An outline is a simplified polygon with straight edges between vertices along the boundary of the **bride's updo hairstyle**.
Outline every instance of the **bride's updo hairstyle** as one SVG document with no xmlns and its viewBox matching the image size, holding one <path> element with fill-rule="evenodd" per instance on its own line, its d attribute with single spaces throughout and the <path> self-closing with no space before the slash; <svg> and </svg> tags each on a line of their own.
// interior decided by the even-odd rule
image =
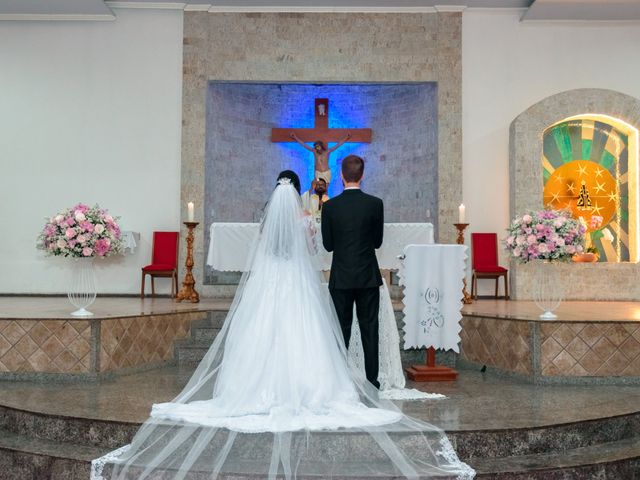
<svg viewBox="0 0 640 480">
<path fill-rule="evenodd" d="M 299 194 L 301 193 L 301 186 L 300 181 L 298 176 L 294 171 L 290 170 L 283 170 L 278 176 L 277 181 L 278 181 L 283 178 L 286 178 L 290 180 L 292 184 Z"/>
</svg>

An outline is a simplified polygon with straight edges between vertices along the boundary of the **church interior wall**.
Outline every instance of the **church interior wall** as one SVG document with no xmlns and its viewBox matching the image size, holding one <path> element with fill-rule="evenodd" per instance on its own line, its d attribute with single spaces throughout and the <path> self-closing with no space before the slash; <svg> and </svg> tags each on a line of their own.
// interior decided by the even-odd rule
<svg viewBox="0 0 640 480">
<path fill-rule="evenodd" d="M 640 40 L 640 31 L 635 23 L 520 23 L 521 10 L 509 10 L 492 12 L 471 9 L 464 12 L 462 50 L 463 72 L 463 186 L 470 232 L 497 232 L 502 238 L 510 220 L 509 187 L 509 128 L 512 121 L 531 106 L 551 95 L 579 88 L 599 88 L 612 90 L 640 98 L 640 63 L 634 60 Z M 493 282 L 479 282 L 481 294 L 493 294 Z M 508 261 L 504 252 L 500 252 L 503 265 L 508 266 Z"/>
<path fill-rule="evenodd" d="M 79 202 L 98 204 L 120 218 L 122 229 L 140 232 L 141 240 L 135 255 L 97 261 L 99 293 L 136 293 L 140 287 L 140 267 L 150 262 L 152 230 L 174 230 L 179 226 L 182 56 L 182 12 L 174 11 L 118 9 L 116 22 L 1 22 L 0 28 L 0 155 L 2 170 L 0 177 L 0 218 L 3 226 L 0 241 L 0 293 L 66 293 L 68 259 L 46 257 L 35 248 L 37 235 L 48 217 Z M 169 282 L 158 281 L 161 291 L 169 291 Z"/>
<path fill-rule="evenodd" d="M 462 16 L 462 57 L 456 56 L 461 28 L 453 13 L 438 28 L 434 14 L 407 15 L 407 24 L 399 17 L 383 22 L 379 14 L 341 15 L 333 27 L 320 20 L 307 30 L 302 14 L 282 15 L 266 24 L 264 14 L 233 22 L 207 13 L 185 14 L 191 34 L 207 28 L 205 22 L 226 24 L 214 41 L 199 45 L 205 56 L 194 56 L 203 36 L 185 34 L 183 59 L 183 13 L 176 11 L 115 9 L 118 18 L 113 22 L 4 22 L 0 29 L 0 52 L 3 68 L 0 84 L 3 106 L 0 112 L 0 150 L 3 172 L 0 178 L 2 234 L 0 291 L 4 293 L 63 293 L 65 281 L 64 259 L 45 259 L 35 248 L 35 239 L 45 217 L 79 200 L 103 205 L 122 218 L 122 227 L 142 233 L 140 248 L 134 256 L 105 262 L 99 273 L 99 292 L 134 293 L 139 289 L 139 269 L 150 256 L 152 230 L 178 228 L 184 203 L 194 195 L 188 184 L 202 181 L 183 164 L 195 161 L 196 151 L 203 159 L 202 137 L 193 133 L 204 127 L 205 90 L 200 83 L 214 78 L 202 70 L 211 57 L 218 57 L 218 77 L 236 81 L 265 79 L 294 81 L 342 79 L 349 82 L 403 80 L 437 81 L 442 69 L 455 73 L 439 86 L 439 113 L 439 126 L 450 133 L 437 139 L 440 150 L 448 149 L 447 158 L 462 157 L 462 166 L 451 169 L 457 176 L 462 170 L 463 190 L 450 192 L 446 209 L 454 216 L 457 204 L 464 200 L 471 231 L 503 232 L 509 220 L 509 126 L 515 117 L 540 100 L 559 92 L 579 88 L 605 88 L 640 98 L 640 65 L 635 59 L 640 33 L 634 24 L 580 23 L 520 23 L 520 10 L 494 11 L 467 9 Z M 350 49 L 332 36 L 350 26 Z M 244 42 L 232 42 L 229 31 L 244 31 Z M 461 136 L 461 153 L 455 143 L 448 144 L 451 134 Z M 182 91 L 182 70 L 193 77 Z M 196 243 L 197 254 L 204 255 L 203 236 Z M 450 182 L 454 173 L 442 172 L 442 182 Z M 362 36 L 375 25 L 375 38 Z M 188 103 L 181 113 L 181 98 Z M 303 46 L 291 43 L 301 37 Z M 181 117 L 186 121 L 183 135 Z"/>
</svg>

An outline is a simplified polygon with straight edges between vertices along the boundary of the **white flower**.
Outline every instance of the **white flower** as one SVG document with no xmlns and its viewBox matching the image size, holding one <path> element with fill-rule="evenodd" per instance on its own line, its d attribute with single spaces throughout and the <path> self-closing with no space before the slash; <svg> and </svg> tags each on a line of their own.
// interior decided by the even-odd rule
<svg viewBox="0 0 640 480">
<path fill-rule="evenodd" d="M 54 218 L 54 219 L 56 223 L 59 223 L 63 221 L 64 217 L 63 215 L 59 214 Z"/>
<path fill-rule="evenodd" d="M 57 243 L 56 244 L 58 248 L 65 248 L 67 245 L 66 241 L 62 239 L 58 239 Z"/>
<path fill-rule="evenodd" d="M 76 239 L 78 243 L 82 244 L 86 242 L 86 237 L 83 235 L 78 235 Z"/>
<path fill-rule="evenodd" d="M 87 219 L 86 218 L 86 217 L 83 212 L 82 212 L 78 210 L 78 211 L 75 212 L 75 219 L 77 222 L 81 222 Z"/>
<path fill-rule="evenodd" d="M 101 224 L 97 224 L 94 228 L 94 232 L 97 234 L 101 234 L 105 231 L 105 227 Z"/>
</svg>

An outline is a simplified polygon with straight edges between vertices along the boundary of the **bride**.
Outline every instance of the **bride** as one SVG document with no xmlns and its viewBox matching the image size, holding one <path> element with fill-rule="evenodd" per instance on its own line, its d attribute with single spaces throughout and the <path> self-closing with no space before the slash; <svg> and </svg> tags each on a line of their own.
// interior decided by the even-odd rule
<svg viewBox="0 0 640 480">
<path fill-rule="evenodd" d="M 459 460 L 444 432 L 436 427 L 405 416 L 393 403 L 379 399 L 377 391 L 355 367 L 349 365 L 340 327 L 327 289 L 323 288 L 321 275 L 314 265 L 314 235 L 312 223 L 304 217 L 301 207 L 297 175 L 281 175 L 270 199 L 247 268 L 221 331 L 184 389 L 172 402 L 153 405 L 151 415 L 135 436 L 131 444 L 94 461 L 92 465 L 92 480 L 111 479 L 287 478 L 369 478 L 383 475 L 411 478 L 447 477 L 473 478 L 474 471 Z"/>
</svg>

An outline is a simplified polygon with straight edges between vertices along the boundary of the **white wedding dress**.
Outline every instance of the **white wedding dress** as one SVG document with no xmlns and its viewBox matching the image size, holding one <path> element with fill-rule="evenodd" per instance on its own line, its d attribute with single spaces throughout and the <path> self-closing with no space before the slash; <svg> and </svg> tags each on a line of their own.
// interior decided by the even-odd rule
<svg viewBox="0 0 640 480">
<path fill-rule="evenodd" d="M 407 417 L 391 402 L 378 399 L 377 392 L 358 370 L 349 366 L 341 332 L 332 302 L 313 261 L 313 240 L 309 223 L 304 220 L 297 192 L 285 179 L 275 190 L 270 200 L 249 263 L 222 329 L 185 388 L 172 402 L 153 405 L 150 419 L 141 427 L 130 445 L 93 462 L 91 479 L 198 478 L 292 478 L 319 475 L 360 478 L 382 474 L 415 478 L 450 476 L 473 479 L 474 471 L 459 460 L 444 432 L 433 426 Z"/>
<path fill-rule="evenodd" d="M 400 342 L 396 319 L 388 287 L 383 278 L 383 284 L 380 288 L 379 335 L 379 369 L 378 380 L 380 384 L 380 398 L 395 400 L 406 400 L 445 399 L 446 395 L 425 392 L 415 389 L 405 389 L 406 381 L 403 370 L 400 353 Z M 351 367 L 359 370 L 363 375 L 365 374 L 364 355 L 356 311 L 354 306 L 354 319 L 348 353 L 348 362 Z"/>
</svg>

